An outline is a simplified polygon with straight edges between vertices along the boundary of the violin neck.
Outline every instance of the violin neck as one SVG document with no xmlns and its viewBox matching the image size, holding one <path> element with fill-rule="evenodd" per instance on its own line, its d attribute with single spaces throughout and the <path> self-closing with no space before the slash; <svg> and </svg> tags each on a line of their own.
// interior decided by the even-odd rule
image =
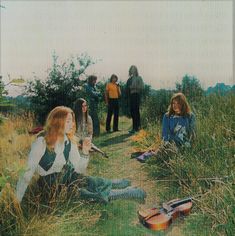
<svg viewBox="0 0 235 236">
<path fill-rule="evenodd" d="M 181 205 L 192 201 L 192 198 L 188 197 L 190 198 L 187 198 L 174 202 L 171 204 L 170 205 L 171 208 L 173 208 L 177 207 Z"/>
</svg>

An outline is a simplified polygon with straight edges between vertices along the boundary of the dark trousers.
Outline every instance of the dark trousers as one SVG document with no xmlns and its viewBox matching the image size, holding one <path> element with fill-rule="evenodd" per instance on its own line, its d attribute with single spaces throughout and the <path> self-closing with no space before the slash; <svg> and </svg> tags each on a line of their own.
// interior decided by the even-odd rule
<svg viewBox="0 0 235 236">
<path fill-rule="evenodd" d="M 110 131 L 111 128 L 110 125 L 112 117 L 113 113 L 114 114 L 113 125 L 113 131 L 117 131 L 118 129 L 119 110 L 119 103 L 118 99 L 109 99 L 108 106 L 108 111 L 106 121 L 106 131 Z"/>
<path fill-rule="evenodd" d="M 46 176 L 40 176 L 37 182 L 37 188 L 39 191 L 40 200 L 45 203 L 47 203 L 53 198 L 59 195 L 63 189 L 66 189 L 67 194 L 70 194 L 77 193 L 77 187 L 81 188 L 82 187 L 87 186 L 87 182 L 86 177 L 82 175 L 77 173 L 69 166 L 65 165 L 61 171 L 62 172 L 50 174 Z"/>
<path fill-rule="evenodd" d="M 140 105 L 140 94 L 136 93 L 134 93 L 130 95 L 130 111 L 132 119 L 133 125 L 133 130 L 138 131 L 140 128 L 140 113 L 139 109 Z"/>
</svg>

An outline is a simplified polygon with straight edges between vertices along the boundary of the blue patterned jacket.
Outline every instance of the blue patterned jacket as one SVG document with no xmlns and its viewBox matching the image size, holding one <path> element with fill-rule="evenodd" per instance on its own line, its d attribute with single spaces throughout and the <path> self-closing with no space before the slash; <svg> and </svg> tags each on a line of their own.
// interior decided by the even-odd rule
<svg viewBox="0 0 235 236">
<path fill-rule="evenodd" d="M 184 116 L 172 115 L 170 116 L 166 113 L 163 118 L 162 137 L 163 141 L 175 142 L 177 146 L 181 146 L 184 145 L 190 147 L 190 142 L 192 137 L 195 133 L 195 115 L 192 113 L 183 117 Z"/>
</svg>

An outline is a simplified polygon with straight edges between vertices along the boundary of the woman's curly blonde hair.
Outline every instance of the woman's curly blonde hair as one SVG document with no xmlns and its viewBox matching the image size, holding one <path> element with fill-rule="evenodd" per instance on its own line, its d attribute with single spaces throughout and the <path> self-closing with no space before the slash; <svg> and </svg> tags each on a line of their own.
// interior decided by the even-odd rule
<svg viewBox="0 0 235 236">
<path fill-rule="evenodd" d="M 49 148 L 53 147 L 57 140 L 63 140 L 65 134 L 64 132 L 65 126 L 65 122 L 68 115 L 69 114 L 73 115 L 72 116 L 73 123 L 73 127 L 70 132 L 65 135 L 67 135 L 69 140 L 73 141 L 74 139 L 74 134 L 76 130 L 75 117 L 74 112 L 70 108 L 63 106 L 57 106 L 50 112 L 47 118 L 45 128 L 44 126 L 46 144 Z"/>
</svg>

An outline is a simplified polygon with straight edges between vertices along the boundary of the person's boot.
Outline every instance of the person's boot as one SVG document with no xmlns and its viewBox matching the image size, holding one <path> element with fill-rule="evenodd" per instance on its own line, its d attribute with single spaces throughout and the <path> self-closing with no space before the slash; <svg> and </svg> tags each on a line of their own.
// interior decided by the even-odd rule
<svg viewBox="0 0 235 236">
<path fill-rule="evenodd" d="M 109 196 L 109 201 L 120 199 L 126 199 L 135 200 L 139 202 L 140 203 L 144 203 L 145 201 L 146 194 L 144 190 L 140 188 L 128 187 L 124 189 L 112 190 L 110 191 Z"/>
<path fill-rule="evenodd" d="M 102 196 L 101 194 L 97 193 L 90 192 L 89 190 L 85 189 L 80 189 L 80 195 L 81 199 L 88 200 L 93 200 L 98 202 L 107 203 L 108 203 L 109 199 L 108 196 Z"/>
<path fill-rule="evenodd" d="M 127 187 L 131 185 L 131 181 L 127 179 L 113 179 L 112 181 L 111 179 L 112 185 L 112 189 L 122 189 Z"/>
</svg>

